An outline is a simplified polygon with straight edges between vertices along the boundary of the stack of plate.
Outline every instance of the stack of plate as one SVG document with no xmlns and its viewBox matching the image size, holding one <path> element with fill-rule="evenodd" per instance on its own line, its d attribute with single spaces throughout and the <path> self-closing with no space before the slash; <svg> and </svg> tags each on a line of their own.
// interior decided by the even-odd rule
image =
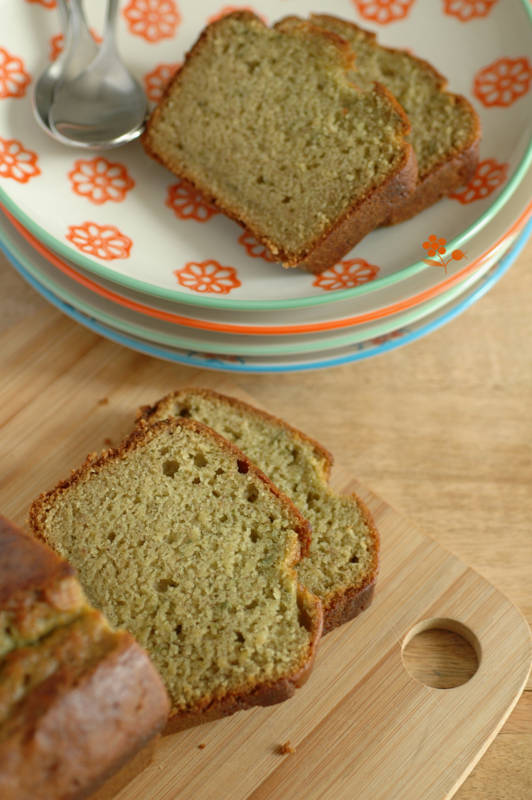
<svg viewBox="0 0 532 800">
<path fill-rule="evenodd" d="M 39 129 L 33 118 L 30 98 L 32 83 L 61 44 L 53 0 L 0 0 L 0 204 L 0 246 L 18 271 L 53 304 L 84 325 L 128 347 L 178 363 L 236 372 L 273 372 L 321 368 L 365 358 L 415 340 L 453 318 L 485 293 L 507 271 L 529 234 L 532 205 L 532 12 L 527 0 L 355 0 L 299 1 L 296 13 L 332 12 L 378 32 L 381 43 L 406 48 L 429 60 L 449 78 L 450 89 L 469 97 L 480 115 L 483 131 L 478 172 L 469 185 L 402 225 L 374 231 L 333 268 L 317 276 L 273 264 L 264 249 L 252 237 L 186 189 L 172 175 L 145 156 L 139 142 L 105 153 L 74 151 L 55 142 Z M 127 0 L 120 19 L 119 46 L 127 62 L 154 101 L 205 23 L 230 8 L 212 0 Z M 282 15 L 279 0 L 257 0 L 253 9 L 271 23 Z M 93 28 L 101 29 L 105 0 L 94 1 L 88 9 Z"/>
</svg>

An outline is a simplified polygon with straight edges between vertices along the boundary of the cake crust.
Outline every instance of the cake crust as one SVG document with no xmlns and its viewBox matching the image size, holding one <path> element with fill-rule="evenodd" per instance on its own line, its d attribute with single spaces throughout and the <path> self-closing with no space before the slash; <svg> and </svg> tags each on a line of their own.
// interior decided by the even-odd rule
<svg viewBox="0 0 532 800">
<path fill-rule="evenodd" d="M 169 704 L 165 690 L 146 653 L 128 633 L 112 631 L 101 614 L 88 605 L 71 565 L 5 519 L 0 518 L 0 618 L 7 618 L 10 631 L 9 643 L 0 659 L 0 795 L 3 800 L 84 800 L 101 787 L 137 753 L 152 743 L 167 720 Z M 143 760 L 134 772 L 124 770 L 131 779 L 143 768 Z M 18 622 L 18 635 L 13 634 L 14 620 Z"/>
<path fill-rule="evenodd" d="M 411 218 L 468 182 L 473 178 L 478 164 L 481 129 L 479 118 L 470 102 L 464 96 L 448 92 L 448 80 L 428 62 L 409 53 L 406 56 L 432 77 L 436 89 L 443 94 L 453 98 L 455 103 L 460 107 L 464 116 L 468 116 L 472 123 L 471 132 L 463 146 L 459 148 L 454 148 L 426 171 L 419 165 L 417 182 L 414 189 L 391 207 L 390 214 L 380 223 L 380 227 L 394 225 Z M 386 47 L 378 43 L 376 34 L 366 30 L 349 21 L 325 14 L 310 14 L 310 20 L 317 25 L 330 25 L 341 37 L 343 28 L 357 35 L 362 34 L 375 51 L 379 50 L 405 57 L 405 51 L 396 48 Z M 356 79 L 357 66 L 355 57 L 354 74 Z"/>
</svg>

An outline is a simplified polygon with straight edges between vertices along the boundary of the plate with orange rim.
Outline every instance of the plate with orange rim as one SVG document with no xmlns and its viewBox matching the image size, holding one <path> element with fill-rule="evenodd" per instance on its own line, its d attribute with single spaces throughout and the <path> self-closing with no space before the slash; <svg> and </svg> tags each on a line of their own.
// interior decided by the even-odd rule
<svg viewBox="0 0 532 800">
<path fill-rule="evenodd" d="M 398 328 L 383 336 L 377 336 L 342 348 L 284 356 L 243 356 L 195 351 L 161 346 L 140 338 L 125 334 L 110 326 L 104 325 L 64 302 L 47 289 L 19 266 L 19 271 L 27 281 L 53 305 L 81 324 L 108 339 L 142 353 L 174 363 L 226 372 L 265 374 L 314 370 L 339 366 L 375 356 L 416 341 L 456 318 L 492 288 L 509 269 L 525 245 L 532 231 L 532 221 L 525 228 L 509 251 L 483 278 L 462 295 L 417 323 Z"/>
<path fill-rule="evenodd" d="M 465 256 L 458 261 L 446 254 L 442 257 L 446 264 L 444 280 L 437 269 L 423 271 L 399 284 L 343 301 L 296 310 L 263 312 L 208 309 L 152 297 L 96 276 L 47 248 L 7 212 L 0 212 L 0 241 L 4 236 L 9 240 L 13 228 L 26 242 L 27 257 L 39 256 L 54 268 L 93 293 L 114 303 L 118 306 L 157 320 L 187 328 L 224 333 L 250 335 L 272 335 L 303 334 L 342 329 L 382 319 L 433 299 L 450 289 L 488 261 L 498 256 L 508 243 L 522 228 L 532 214 L 532 166 L 514 194 L 492 221 L 491 225 L 472 238 Z M 345 274 L 338 270 L 335 278 L 341 287 Z M 330 293 L 335 292 L 335 285 L 331 282 Z"/>
<path fill-rule="evenodd" d="M 49 248 L 91 274 L 147 296 L 211 309 L 247 311 L 293 309 L 325 305 L 389 288 L 399 289 L 401 282 L 432 268 L 421 262 L 429 235 L 445 238 L 449 253 L 468 249 L 469 243 L 504 207 L 518 187 L 532 159 L 532 9 L 526 0 L 451 0 L 327 0 L 326 9 L 312 0 L 298 0 L 297 13 L 302 16 L 322 10 L 351 20 L 377 32 L 382 43 L 407 48 L 429 61 L 449 79 L 449 89 L 468 96 L 480 115 L 483 129 L 479 168 L 471 184 L 404 224 L 372 232 L 346 258 L 347 286 L 331 292 L 324 287 L 335 283 L 338 272 L 321 278 L 269 262 L 267 253 L 248 234 L 180 185 L 173 176 L 146 157 L 138 141 L 111 153 L 83 155 L 46 137 L 33 119 L 30 100 L 32 82 L 62 45 L 53 0 L 0 0 L 0 201 L 26 229 Z M 155 99 L 205 24 L 230 8 L 249 7 L 246 3 L 229 7 L 218 1 L 164 0 L 124 0 L 117 39 L 124 58 Z M 269 23 L 295 10 L 280 0 L 255 0 L 252 8 Z M 105 0 L 93 0 L 88 9 L 91 27 L 101 31 Z"/>
<path fill-rule="evenodd" d="M 411 308 L 379 319 L 348 327 L 310 333 L 253 336 L 192 328 L 149 317 L 127 308 L 121 307 L 89 290 L 60 271 L 28 247 L 26 242 L 13 229 L 10 235 L 3 229 L 0 238 L 0 247 L 16 268 L 20 266 L 60 300 L 98 322 L 112 327 L 121 332 L 159 345 L 223 355 L 230 353 L 239 356 L 281 356 L 323 351 L 355 344 L 369 339 L 387 335 L 395 329 L 416 323 L 468 292 L 508 251 L 519 234 L 508 237 L 501 248 L 466 277 L 433 299 L 418 304 Z"/>
</svg>

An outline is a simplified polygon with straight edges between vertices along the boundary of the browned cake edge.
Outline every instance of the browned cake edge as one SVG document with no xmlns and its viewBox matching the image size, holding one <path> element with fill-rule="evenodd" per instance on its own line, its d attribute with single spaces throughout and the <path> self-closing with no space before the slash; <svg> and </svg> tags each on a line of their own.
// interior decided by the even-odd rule
<svg viewBox="0 0 532 800">
<path fill-rule="evenodd" d="M 73 470 L 69 478 L 59 482 L 55 488 L 40 495 L 32 504 L 29 510 L 28 523 L 35 537 L 47 544 L 43 523 L 47 512 L 56 500 L 60 498 L 69 488 L 82 482 L 103 469 L 109 462 L 122 460 L 135 449 L 156 436 L 159 430 L 173 431 L 180 427 L 187 427 L 214 441 L 216 445 L 235 456 L 242 465 L 241 471 L 253 473 L 280 502 L 296 520 L 294 529 L 298 535 L 300 547 L 300 555 L 295 563 L 308 554 L 311 538 L 311 529 L 309 524 L 289 498 L 282 494 L 269 478 L 250 461 L 236 446 L 202 423 L 191 419 L 174 419 L 161 421 L 149 426 L 141 419 L 137 428 L 116 448 L 104 451 L 101 456 L 89 454 L 84 462 L 77 470 Z"/>
<path fill-rule="evenodd" d="M 115 648 L 101 661 L 95 660 L 82 676 L 68 664 L 60 664 L 54 674 L 36 686 L 16 708 L 21 715 L 20 735 L 0 743 L 0 794 L 4 800 L 48 800 L 54 796 L 66 800 L 83 800 L 119 770 L 127 771 L 123 765 L 157 736 L 168 718 L 169 704 L 164 686 L 145 652 L 127 632 L 109 632 Z M 43 598 L 61 611 L 74 601 L 77 615 L 85 613 L 88 608 L 72 566 L 5 518 L 0 517 L 0 610 L 16 608 L 29 615 L 36 614 L 34 597 Z M 143 768 L 138 759 L 135 775 Z M 132 767 L 128 773 L 133 777 Z"/>
<path fill-rule="evenodd" d="M 228 694 L 222 698 L 212 700 L 208 698 L 194 710 L 187 712 L 172 712 L 163 731 L 163 736 L 196 726 L 205 722 L 213 721 L 256 706 L 271 706 L 285 701 L 293 696 L 298 688 L 302 687 L 309 678 L 313 668 L 318 645 L 322 635 L 323 617 L 321 601 L 298 583 L 298 603 L 300 620 L 311 636 L 308 658 L 295 672 L 277 680 L 259 684 L 251 690 L 236 691 Z"/>
<path fill-rule="evenodd" d="M 264 26 L 262 21 L 249 11 L 237 11 L 218 20 L 205 28 L 191 50 L 186 54 L 185 63 L 169 82 L 161 100 L 149 118 L 141 141 L 147 154 L 204 195 L 206 199 L 247 230 L 260 242 L 275 253 L 275 259 L 287 267 L 296 267 L 314 273 L 319 273 L 333 266 L 365 236 L 390 216 L 395 205 L 402 202 L 414 191 L 417 180 L 417 164 L 413 148 L 403 139 L 403 155 L 401 162 L 382 184 L 372 190 L 363 198 L 354 202 L 327 231 L 317 238 L 309 250 L 290 255 L 261 234 L 245 216 L 213 195 L 209 186 L 193 178 L 187 173 L 168 163 L 156 153 L 150 138 L 152 128 L 156 125 L 169 96 L 182 81 L 193 58 L 206 44 L 215 27 L 221 24 L 229 16 L 245 21 L 253 20 Z M 346 74 L 353 67 L 354 55 L 350 45 L 338 35 L 303 20 L 298 20 L 301 28 L 321 35 L 334 43 L 343 57 Z M 375 84 L 375 91 L 386 97 L 395 110 L 402 123 L 402 129 L 397 135 L 406 135 L 410 129 L 410 123 L 402 108 L 391 93 L 379 84 Z M 273 27 L 282 30 L 284 19 Z M 291 22 L 296 18 L 285 18 Z"/>
<path fill-rule="evenodd" d="M 195 395 L 227 403 L 257 418 L 272 423 L 300 439 L 311 445 L 315 451 L 317 456 L 322 462 L 323 469 L 328 479 L 334 460 L 332 454 L 318 442 L 289 424 L 283 420 L 234 397 L 222 394 L 212 390 L 191 386 L 170 393 L 151 406 L 142 406 L 137 412 L 135 421 L 137 425 L 141 419 L 150 424 L 153 416 L 159 413 L 161 407 L 175 401 L 179 401 L 179 398 L 191 393 Z"/>
<path fill-rule="evenodd" d="M 66 800 L 83 800 L 103 785 L 158 734 L 167 720 L 169 705 L 165 690 L 146 653 L 126 631 L 116 632 L 114 648 L 101 660 L 88 666 L 81 676 L 76 672 L 71 673 L 68 663 L 60 665 L 55 673 L 33 690 L 20 710 L 23 728 L 19 733 L 0 744 L 0 794 L 4 800 L 46 800 L 56 797 Z"/>
<path fill-rule="evenodd" d="M 480 119 L 470 102 L 464 96 L 447 91 L 448 80 L 428 62 L 409 53 L 409 57 L 433 75 L 440 91 L 455 98 L 457 102 L 470 114 L 475 123 L 473 131 L 469 139 L 462 148 L 448 155 L 423 174 L 419 174 L 415 190 L 399 204 L 391 206 L 389 214 L 379 226 L 390 226 L 411 218 L 468 182 L 473 178 L 478 164 L 481 135 Z M 310 20 L 319 27 L 320 20 L 329 20 L 333 23 L 339 22 L 355 31 L 362 31 L 376 48 L 382 48 L 389 52 L 404 55 L 404 50 L 384 46 L 377 42 L 377 35 L 349 21 L 328 14 L 310 14 Z"/>
<path fill-rule="evenodd" d="M 379 569 L 380 537 L 371 513 L 364 502 L 354 493 L 349 496 L 354 500 L 369 531 L 373 541 L 374 551 L 374 561 L 372 570 L 363 582 L 359 585 L 340 590 L 333 595 L 328 602 L 323 604 L 324 623 L 323 628 L 323 635 L 355 618 L 362 612 L 368 609 L 372 602 Z"/>
<path fill-rule="evenodd" d="M 481 138 L 480 124 L 477 117 L 478 124 L 474 136 L 468 146 L 446 160 L 436 165 L 425 175 L 418 182 L 414 192 L 398 208 L 393 208 L 389 216 L 381 223 L 381 227 L 390 226 L 410 219 L 467 183 L 474 177 L 479 159 L 479 149 Z M 469 102 L 461 96 L 457 96 L 457 102 L 470 106 Z"/>
<path fill-rule="evenodd" d="M 197 433 L 214 441 L 217 445 L 237 458 L 240 465 L 247 467 L 241 471 L 253 473 L 281 503 L 294 519 L 294 529 L 299 536 L 300 549 L 291 566 L 295 566 L 302 556 L 308 554 L 311 538 L 310 525 L 289 498 L 280 492 L 266 475 L 262 472 L 234 445 L 211 429 L 196 420 L 174 418 L 158 422 L 149 427 L 142 419 L 137 429 L 125 439 L 118 448 L 107 451 L 101 456 L 89 455 L 83 465 L 67 479 L 59 483 L 55 489 L 42 494 L 33 502 L 29 512 L 29 524 L 35 536 L 45 542 L 44 525 L 47 512 L 68 489 L 96 474 L 111 461 L 124 459 L 127 454 L 156 436 L 159 431 L 174 431 L 180 427 L 190 428 Z M 211 721 L 257 705 L 271 705 L 289 699 L 299 687 L 306 682 L 312 669 L 318 644 L 322 634 L 323 620 L 321 601 L 302 586 L 298 587 L 298 603 L 303 624 L 310 633 L 310 644 L 305 661 L 298 665 L 292 673 L 276 681 L 259 684 L 251 690 L 247 687 L 230 693 L 221 699 L 206 697 L 189 711 L 172 710 L 163 735 L 189 728 L 207 721 Z"/>
<path fill-rule="evenodd" d="M 73 567 L 54 553 L 51 549 L 36 541 L 28 534 L 24 532 L 0 514 L 0 610 L 17 593 L 39 590 L 45 593 L 50 588 L 54 589 L 58 581 L 66 577 L 75 576 L 76 572 Z"/>
<path fill-rule="evenodd" d="M 375 558 L 372 571 L 360 585 L 346 588 L 335 593 L 323 606 L 323 635 L 354 618 L 369 607 L 372 601 L 379 567 L 380 537 L 369 509 L 354 492 L 351 497 L 358 507 L 362 517 L 369 530 L 373 542 Z M 324 482 L 328 481 L 334 457 L 318 442 L 284 421 L 239 399 L 207 389 L 190 386 L 170 393 L 151 406 L 143 406 L 137 411 L 136 422 L 143 421 L 150 424 L 150 419 L 170 403 L 191 393 L 228 404 L 246 413 L 275 425 L 310 444 L 322 460 L 324 468 Z"/>
</svg>

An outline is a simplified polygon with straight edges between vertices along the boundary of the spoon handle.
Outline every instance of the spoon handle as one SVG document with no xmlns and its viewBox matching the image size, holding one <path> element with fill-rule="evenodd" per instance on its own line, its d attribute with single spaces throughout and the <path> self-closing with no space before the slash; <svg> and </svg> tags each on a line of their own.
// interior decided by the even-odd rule
<svg viewBox="0 0 532 800">
<path fill-rule="evenodd" d="M 68 7 L 66 0 L 57 0 L 58 13 L 59 13 L 61 29 L 66 39 L 69 25 L 70 13 L 69 5 Z"/>
<path fill-rule="evenodd" d="M 115 30 L 117 14 L 119 5 L 119 0 L 108 0 L 106 16 L 106 28 L 112 27 L 113 31 Z"/>
<path fill-rule="evenodd" d="M 72 80 L 82 72 L 98 53 L 98 48 L 88 28 L 83 11 L 81 0 L 69 0 L 70 12 L 67 40 L 65 47 L 67 54 L 66 60 L 62 75 L 56 87 L 56 94 L 61 85 Z"/>
</svg>

